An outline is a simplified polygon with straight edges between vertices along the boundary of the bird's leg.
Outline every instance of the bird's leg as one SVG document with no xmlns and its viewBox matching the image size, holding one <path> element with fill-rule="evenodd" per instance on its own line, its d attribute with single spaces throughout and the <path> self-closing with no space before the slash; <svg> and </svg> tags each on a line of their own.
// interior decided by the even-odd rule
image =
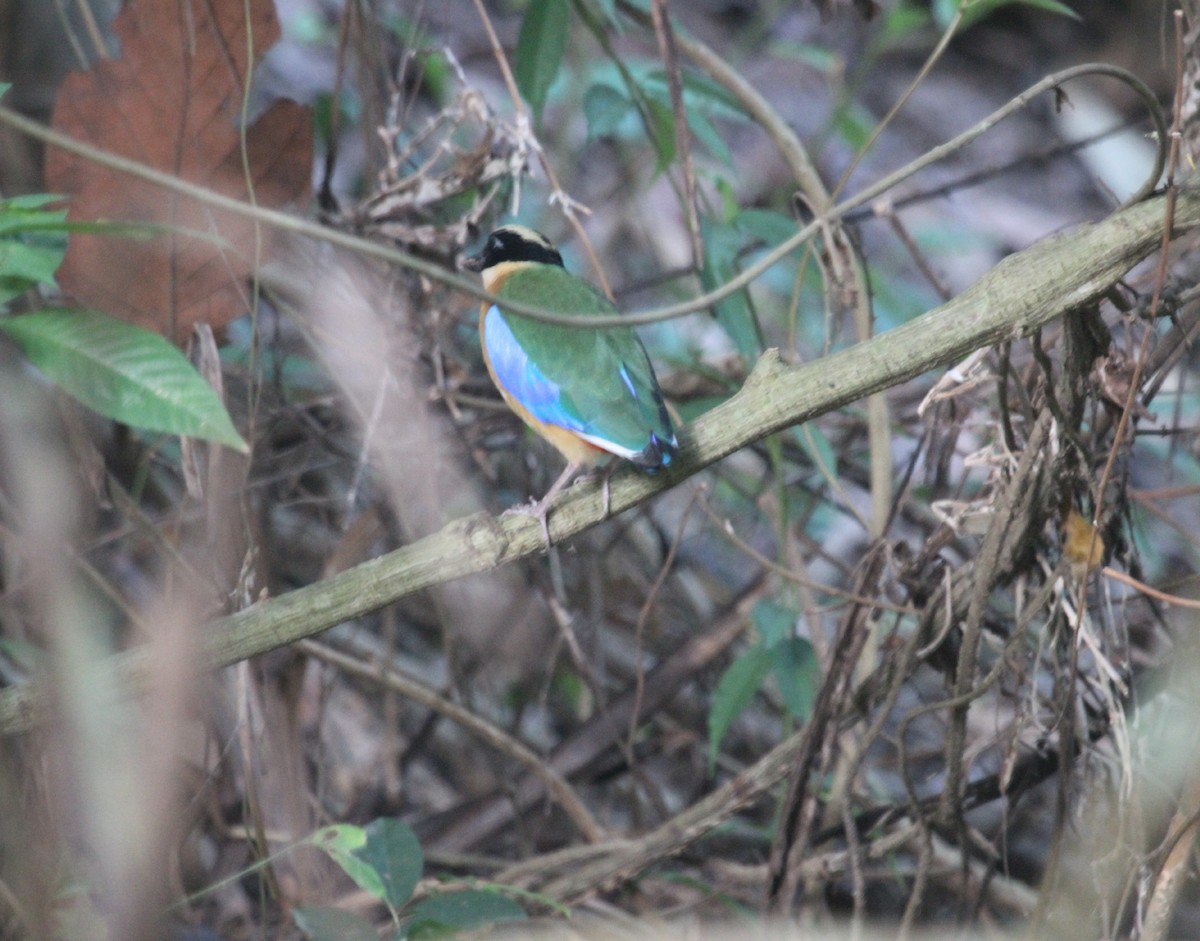
<svg viewBox="0 0 1200 941">
<path fill-rule="evenodd" d="M 613 474 L 619 466 L 616 461 L 609 461 L 598 469 L 593 468 L 582 476 L 578 478 L 578 482 L 599 480 L 602 488 L 603 508 L 603 519 L 607 519 L 611 514 L 611 497 L 610 482 Z"/>
<path fill-rule="evenodd" d="M 611 515 L 611 491 L 610 486 L 611 478 L 616 468 L 616 462 L 610 461 L 608 465 L 602 469 L 602 475 L 603 513 L 603 518 L 606 519 Z"/>
<path fill-rule="evenodd" d="M 545 545 L 549 550 L 551 543 L 548 527 L 548 514 L 550 506 L 557 496 L 581 468 L 579 462 L 570 462 L 545 495 L 539 500 L 507 509 L 504 515 L 513 514 L 527 515 L 532 516 L 539 521 Z"/>
</svg>

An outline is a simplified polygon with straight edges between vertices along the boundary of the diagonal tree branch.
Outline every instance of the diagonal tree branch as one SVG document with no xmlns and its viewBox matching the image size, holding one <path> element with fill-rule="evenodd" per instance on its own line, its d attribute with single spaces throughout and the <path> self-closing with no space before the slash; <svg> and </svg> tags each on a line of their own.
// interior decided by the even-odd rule
<svg viewBox="0 0 1200 941">
<path fill-rule="evenodd" d="M 611 509 L 616 514 L 676 485 L 720 459 L 767 436 L 925 373 L 954 363 L 975 349 L 1019 337 L 1104 294 L 1135 264 L 1159 247 L 1167 202 L 1161 195 L 1116 213 L 1106 219 L 1042 241 L 1005 259 L 961 296 L 896 329 L 809 364 L 786 366 L 775 351 L 765 353 L 739 393 L 680 432 L 681 451 L 671 471 L 650 479 L 628 470 L 611 480 Z M 451 523 L 437 533 L 330 578 L 262 602 L 203 628 L 203 667 L 216 669 L 316 634 L 340 622 L 371 612 L 417 591 L 533 555 L 543 549 L 539 523 L 529 517 L 476 514 Z M 582 482 L 560 496 L 548 523 L 555 543 L 582 532 L 605 518 L 600 486 Z M 45 716 L 50 690 L 47 682 L 35 681 L 0 693 L 0 735 L 31 729 Z M 115 656 L 108 665 L 127 694 L 143 686 L 150 661 L 145 647 Z M 1173 235 L 1200 226 L 1200 188 L 1183 188 L 1177 192 Z"/>
</svg>

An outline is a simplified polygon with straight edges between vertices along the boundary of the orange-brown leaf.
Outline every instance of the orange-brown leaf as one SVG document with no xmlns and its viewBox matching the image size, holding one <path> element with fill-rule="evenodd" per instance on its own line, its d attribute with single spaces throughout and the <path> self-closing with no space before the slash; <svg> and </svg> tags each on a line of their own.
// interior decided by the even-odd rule
<svg viewBox="0 0 1200 941">
<path fill-rule="evenodd" d="M 1093 569 L 1102 564 L 1105 550 L 1104 539 L 1087 519 L 1075 509 L 1071 509 L 1068 514 L 1064 523 L 1063 555 L 1072 566 L 1087 570 Z"/>
<path fill-rule="evenodd" d="M 52 125 L 73 137 L 244 201 L 248 199 L 239 128 L 246 78 L 259 58 L 280 36 L 272 0 L 248 0 L 254 55 L 248 58 L 246 0 L 129 0 L 114 23 L 122 55 L 66 77 L 55 106 Z M 225 246 L 177 234 L 141 241 L 74 233 L 58 278 L 63 289 L 78 300 L 181 341 L 197 321 L 219 328 L 248 310 L 246 283 L 257 259 L 255 224 L 52 147 L 47 154 L 47 188 L 70 196 L 71 221 L 102 219 L 166 224 L 220 236 Z M 312 140 L 309 110 L 293 102 L 279 100 L 246 130 L 246 148 L 255 203 L 273 208 L 306 201 L 310 185 Z"/>
</svg>

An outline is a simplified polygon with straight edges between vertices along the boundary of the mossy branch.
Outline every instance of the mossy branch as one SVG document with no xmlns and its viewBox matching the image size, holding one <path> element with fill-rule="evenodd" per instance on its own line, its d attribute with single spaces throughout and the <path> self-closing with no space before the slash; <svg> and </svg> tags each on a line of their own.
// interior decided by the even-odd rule
<svg viewBox="0 0 1200 941">
<path fill-rule="evenodd" d="M 1048 238 L 1004 260 L 961 296 L 898 328 L 811 363 L 788 367 L 775 350 L 764 353 L 740 393 L 680 431 L 681 453 L 670 471 L 650 479 L 632 470 L 617 473 L 611 480 L 611 511 L 616 514 L 678 484 L 722 458 L 777 431 L 798 424 L 929 371 L 948 367 L 976 349 L 1019 337 L 1103 295 L 1134 265 L 1160 245 L 1167 201 L 1159 196 L 1067 233 Z M 539 524 L 530 517 L 477 514 L 456 521 L 434 534 L 330 578 L 262 602 L 203 628 L 203 666 L 210 669 L 228 665 L 316 634 L 340 622 L 374 611 L 417 591 L 533 555 L 543 549 Z M 603 520 L 603 497 L 597 484 L 583 482 L 565 492 L 555 504 L 549 520 L 552 540 L 559 543 Z M 44 717 L 49 691 L 46 682 L 36 681 L 0 693 L 0 735 L 30 729 Z M 146 679 L 148 658 L 144 648 L 113 656 L 107 667 L 115 672 L 125 693 L 134 693 Z M 1200 226 L 1200 188 L 1180 189 L 1174 215 L 1174 235 Z"/>
</svg>

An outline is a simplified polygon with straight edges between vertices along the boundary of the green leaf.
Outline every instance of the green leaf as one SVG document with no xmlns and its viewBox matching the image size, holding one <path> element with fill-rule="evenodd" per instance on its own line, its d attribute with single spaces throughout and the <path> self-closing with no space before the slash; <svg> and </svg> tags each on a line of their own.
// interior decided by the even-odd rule
<svg viewBox="0 0 1200 941">
<path fill-rule="evenodd" d="M 743 121 L 748 120 L 746 113 L 735 97 L 722 86 L 703 75 L 690 71 L 683 71 L 682 78 L 685 105 L 689 108 L 702 107 L 716 111 L 720 116 Z M 669 85 L 665 71 L 658 66 L 633 69 L 640 85 L 647 95 L 670 105 L 671 99 Z"/>
<path fill-rule="evenodd" d="M 774 675 L 782 697 L 790 715 L 799 722 L 807 721 L 811 714 L 811 710 L 820 676 L 820 665 L 814 649 L 808 640 L 794 635 L 799 614 L 797 610 L 770 599 L 763 599 L 756 603 L 751 613 L 751 618 L 770 663 L 770 672 Z"/>
<path fill-rule="evenodd" d="M 321 828 L 308 838 L 307 843 L 325 852 L 340 863 L 339 857 L 352 854 L 366 845 L 367 836 L 362 827 L 346 824 L 338 824 Z"/>
<path fill-rule="evenodd" d="M 535 123 L 540 125 L 542 112 L 550 88 L 558 74 L 565 54 L 570 17 L 568 0 L 532 0 L 521 24 L 515 55 L 514 72 L 518 88 L 532 110 Z"/>
<path fill-rule="evenodd" d="M 741 247 L 741 235 L 735 226 L 714 222 L 707 217 L 701 217 L 701 223 L 704 246 L 704 265 L 700 273 L 701 284 L 705 291 L 712 291 L 737 275 L 739 271 L 736 261 Z M 733 342 L 736 349 L 748 363 L 756 360 L 760 345 L 758 330 L 754 318 L 747 291 L 743 289 L 727 297 L 715 305 L 714 310 L 718 321 Z"/>
<path fill-rule="evenodd" d="M 858 103 L 850 102 L 835 113 L 833 124 L 834 128 L 842 137 L 849 148 L 856 151 L 861 150 L 869 139 L 876 123 L 876 117 Z"/>
<path fill-rule="evenodd" d="M 893 49 L 915 37 L 922 31 L 933 27 L 935 21 L 931 11 L 907 4 L 902 4 L 887 12 L 878 27 L 878 44 L 883 49 Z"/>
<path fill-rule="evenodd" d="M 798 225 L 793 217 L 775 210 L 756 208 L 748 208 L 739 212 L 734 221 L 736 225 L 751 237 L 771 247 L 779 244 L 796 233 Z"/>
<path fill-rule="evenodd" d="M 13 240 L 0 238 L 0 303 L 5 303 L 32 287 L 39 285 L 54 286 L 54 275 L 62 261 L 63 251 L 59 248 L 35 245 Z"/>
<path fill-rule="evenodd" d="M 689 107 L 686 110 L 689 129 L 698 141 L 716 158 L 732 170 L 734 164 L 732 154 L 724 140 L 714 126 L 704 114 L 697 109 Z"/>
<path fill-rule="evenodd" d="M 324 906 L 310 906 L 293 909 L 292 915 L 297 927 L 312 941 L 378 941 L 379 936 L 372 924 L 356 914 L 347 910 Z"/>
<path fill-rule="evenodd" d="M 469 889 L 469 890 L 436 894 L 413 907 L 408 923 L 408 939 L 428 939 L 443 938 L 459 932 L 494 924 L 524 920 L 528 915 L 519 904 L 496 891 Z"/>
<path fill-rule="evenodd" d="M 772 667 L 772 660 L 769 650 L 760 644 L 751 648 L 731 664 L 724 672 L 718 684 L 709 715 L 709 770 L 711 775 L 714 768 L 720 743 L 729 727 L 735 719 L 753 699 Z"/>
<path fill-rule="evenodd" d="M 377 898 L 386 898 L 386 891 L 382 877 L 371 862 L 361 860 L 356 853 L 367 845 L 368 837 L 364 828 L 346 824 L 339 824 L 325 827 L 313 834 L 307 842 L 323 851 L 362 889 Z"/>
<path fill-rule="evenodd" d="M 0 201 L 0 305 L 38 285 L 55 286 L 54 275 L 65 253 L 67 241 L 65 226 L 66 211 L 62 209 L 47 210 L 42 207 L 62 200 L 53 194 L 29 194 Z"/>
<path fill-rule="evenodd" d="M 685 97 L 717 110 L 721 116 L 745 121 L 749 119 L 744 107 L 735 95 L 724 86 L 701 72 L 686 70 L 682 75 Z M 666 81 L 665 72 L 658 70 L 664 81 Z"/>
<path fill-rule="evenodd" d="M 675 123 L 673 113 L 669 105 L 654 98 L 647 98 L 646 107 L 649 113 L 651 136 L 657 155 L 656 173 L 660 173 L 670 165 L 676 155 Z"/>
<path fill-rule="evenodd" d="M 49 309 L 0 320 L 0 325 L 27 358 L 53 382 L 88 407 L 109 418 L 143 429 L 204 439 L 244 452 L 249 449 L 238 433 L 218 396 L 180 351 L 160 335 L 91 310 Z"/>
<path fill-rule="evenodd" d="M 789 713 L 797 722 L 804 723 L 811 717 L 813 704 L 821 675 L 819 662 L 811 642 L 804 638 L 792 636 L 771 646 L 772 672 Z"/>
<path fill-rule="evenodd" d="M 0 200 L 0 219 L 9 211 L 31 212 L 49 204 L 62 202 L 64 197 L 58 194 L 44 193 L 20 194 L 19 195 Z M 66 210 L 57 210 L 50 213 L 61 219 L 66 219 Z"/>
<path fill-rule="evenodd" d="M 769 648 L 789 638 L 794 636 L 798 615 L 795 610 L 771 599 L 762 599 L 755 604 L 751 613 L 751 620 L 760 638 L 762 647 Z"/>
<path fill-rule="evenodd" d="M 1071 7 L 1059 0 L 942 0 L 934 6 L 935 19 L 940 27 L 944 28 L 948 25 L 957 9 L 961 6 L 963 10 L 963 16 L 959 26 L 959 31 L 965 30 L 1002 7 L 1020 4 L 1076 19 L 1082 19 Z"/>
<path fill-rule="evenodd" d="M 708 116 L 708 112 L 714 112 L 723 117 L 745 121 L 745 113 L 725 89 L 705 77 L 686 72 L 683 76 L 683 99 L 687 123 L 696 140 L 718 159 L 731 167 L 734 161 L 731 152 Z M 669 155 L 660 150 L 660 170 L 674 158 L 674 108 L 665 73 L 660 69 L 636 69 L 631 71 L 658 126 L 662 122 L 657 113 L 664 112 L 671 115 L 670 122 L 672 145 Z"/>
<path fill-rule="evenodd" d="M 721 204 L 721 219 L 722 224 L 731 225 L 741 211 L 738 195 L 733 186 L 725 177 L 718 177 L 715 181 Z"/>
<path fill-rule="evenodd" d="M 354 851 L 354 856 L 374 869 L 378 876 L 384 893 L 379 896 L 395 909 L 402 907 L 411 897 L 423 870 L 423 853 L 416 835 L 408 825 L 396 818 L 378 818 L 366 826 L 365 831 L 367 840 L 365 845 Z"/>
<path fill-rule="evenodd" d="M 587 134 L 589 142 L 614 135 L 622 122 L 633 111 L 633 104 L 627 96 L 610 85 L 600 82 L 591 85 L 584 94 L 583 109 L 587 124 Z"/>
<path fill-rule="evenodd" d="M 931 10 L 935 22 L 939 29 L 945 29 L 949 24 L 960 7 L 970 0 L 931 0 Z"/>
</svg>

